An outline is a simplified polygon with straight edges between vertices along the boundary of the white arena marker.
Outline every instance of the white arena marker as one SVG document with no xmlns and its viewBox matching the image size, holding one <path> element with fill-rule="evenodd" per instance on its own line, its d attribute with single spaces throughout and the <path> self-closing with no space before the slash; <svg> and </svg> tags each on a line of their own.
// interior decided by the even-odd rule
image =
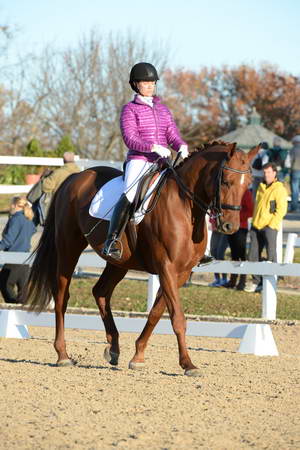
<svg viewBox="0 0 300 450">
<path fill-rule="evenodd" d="M 0 337 L 12 338 L 23 339 L 27 339 L 31 337 L 28 331 L 27 325 L 23 324 L 24 323 L 19 323 L 18 316 L 18 312 L 13 310 L 2 310 L 0 313 Z"/>
<path fill-rule="evenodd" d="M 266 324 L 248 324 L 244 336 L 242 340 L 238 352 L 246 354 L 253 354 L 257 356 L 279 356 L 275 341 L 273 337 L 270 325 Z"/>
</svg>

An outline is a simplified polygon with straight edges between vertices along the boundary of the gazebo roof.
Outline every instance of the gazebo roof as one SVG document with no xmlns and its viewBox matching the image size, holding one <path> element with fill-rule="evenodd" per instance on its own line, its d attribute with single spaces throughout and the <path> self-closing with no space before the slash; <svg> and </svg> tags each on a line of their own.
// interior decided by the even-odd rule
<svg viewBox="0 0 300 450">
<path fill-rule="evenodd" d="M 291 143 L 264 127 L 260 123 L 260 116 L 254 107 L 253 111 L 250 117 L 250 123 L 247 125 L 236 129 L 220 137 L 219 139 L 228 142 L 236 142 L 239 147 L 243 149 L 249 149 L 255 146 L 264 141 L 268 143 L 270 148 L 272 147 L 274 138 L 276 137 L 280 138 L 281 142 L 281 147 L 288 149 L 292 147 Z"/>
</svg>

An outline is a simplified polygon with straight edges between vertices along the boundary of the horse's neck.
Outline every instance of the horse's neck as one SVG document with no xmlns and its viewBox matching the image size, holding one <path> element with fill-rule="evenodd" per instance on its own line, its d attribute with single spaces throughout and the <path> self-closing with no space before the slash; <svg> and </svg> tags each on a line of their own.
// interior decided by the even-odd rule
<svg viewBox="0 0 300 450">
<path fill-rule="evenodd" d="M 213 182 L 210 179 L 210 175 L 211 171 L 207 160 L 199 155 L 195 155 L 195 156 L 188 159 L 178 170 L 178 174 L 183 182 L 189 189 L 193 193 L 197 194 L 197 196 L 204 197 L 200 199 L 204 202 L 209 201 L 206 197 L 204 186 L 208 183 L 209 184 Z"/>
</svg>

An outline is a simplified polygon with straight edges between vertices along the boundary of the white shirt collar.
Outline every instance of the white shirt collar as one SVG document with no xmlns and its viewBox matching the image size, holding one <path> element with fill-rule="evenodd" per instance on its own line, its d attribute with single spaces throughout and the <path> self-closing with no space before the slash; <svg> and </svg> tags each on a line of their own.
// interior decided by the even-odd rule
<svg viewBox="0 0 300 450">
<path fill-rule="evenodd" d="M 138 95 L 139 99 L 146 104 L 152 107 L 153 107 L 153 97 L 148 97 L 140 95 Z"/>
</svg>

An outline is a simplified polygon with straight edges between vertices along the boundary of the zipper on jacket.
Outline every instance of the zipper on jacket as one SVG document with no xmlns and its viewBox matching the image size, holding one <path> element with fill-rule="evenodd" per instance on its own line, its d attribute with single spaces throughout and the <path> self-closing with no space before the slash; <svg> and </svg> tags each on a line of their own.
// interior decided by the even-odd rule
<svg viewBox="0 0 300 450">
<path fill-rule="evenodd" d="M 153 107 L 152 107 L 154 118 L 156 128 L 156 132 L 157 144 L 159 145 L 158 130 L 158 126 L 156 118 L 156 115 L 154 109 L 155 105 L 154 107 L 154 103 L 153 102 Z"/>
</svg>

